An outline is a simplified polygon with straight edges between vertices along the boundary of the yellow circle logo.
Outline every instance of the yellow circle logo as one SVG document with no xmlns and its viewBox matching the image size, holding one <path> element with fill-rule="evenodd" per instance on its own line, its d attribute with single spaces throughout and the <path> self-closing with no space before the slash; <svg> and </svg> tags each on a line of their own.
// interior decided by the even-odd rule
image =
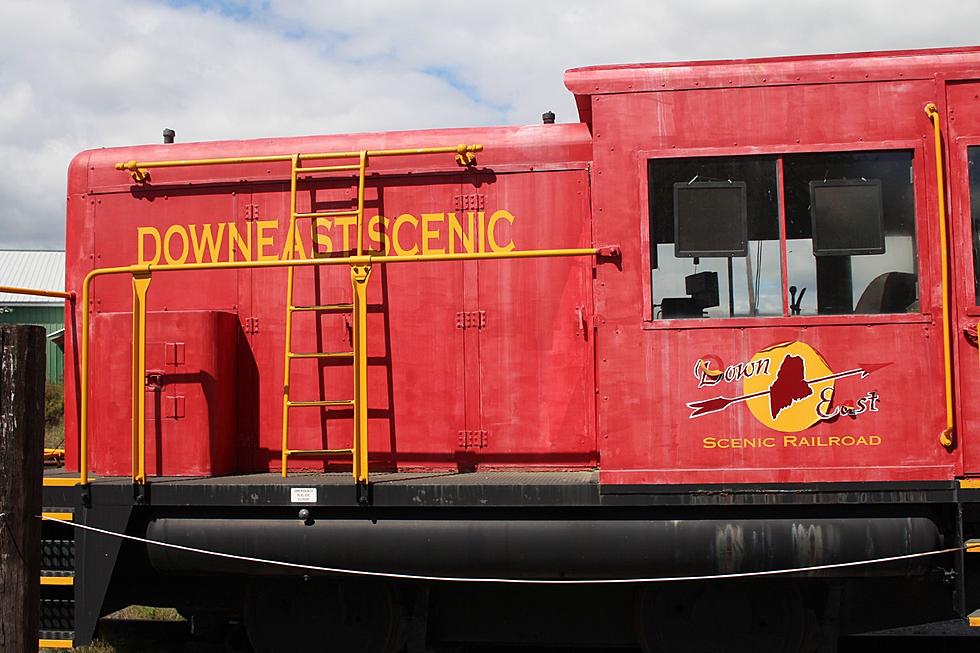
<svg viewBox="0 0 980 653">
<path fill-rule="evenodd" d="M 777 345 L 757 353 L 746 367 L 752 373 L 744 376 L 743 385 L 744 393 L 750 396 L 746 403 L 754 417 L 767 427 L 784 432 L 798 432 L 810 427 L 821 419 L 818 409 L 818 403 L 829 404 L 834 392 L 834 384 L 833 373 L 821 355 L 809 345 L 799 342 L 792 342 Z"/>
</svg>

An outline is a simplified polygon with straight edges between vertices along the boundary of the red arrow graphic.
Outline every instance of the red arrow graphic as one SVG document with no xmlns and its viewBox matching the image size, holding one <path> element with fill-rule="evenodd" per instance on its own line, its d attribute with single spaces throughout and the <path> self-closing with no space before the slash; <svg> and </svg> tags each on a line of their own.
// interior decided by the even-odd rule
<svg viewBox="0 0 980 653">
<path fill-rule="evenodd" d="M 769 395 L 772 388 L 766 390 L 734 397 L 727 397 L 721 396 L 689 403 L 686 405 L 693 410 L 689 418 L 693 418 L 720 411 L 733 404 L 740 403 L 758 397 Z M 887 366 L 892 363 L 877 363 L 875 364 L 864 364 L 854 369 L 804 381 L 808 385 L 846 377 L 859 375 L 863 379 L 873 372 Z"/>
</svg>

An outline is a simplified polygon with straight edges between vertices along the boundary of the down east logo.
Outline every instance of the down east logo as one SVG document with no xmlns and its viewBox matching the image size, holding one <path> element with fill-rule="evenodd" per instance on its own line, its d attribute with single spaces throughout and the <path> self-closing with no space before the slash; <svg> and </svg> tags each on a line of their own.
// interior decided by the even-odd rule
<svg viewBox="0 0 980 653">
<path fill-rule="evenodd" d="M 691 419 L 725 410 L 743 402 L 756 419 L 769 428 L 783 432 L 799 432 L 819 422 L 834 420 L 841 416 L 854 417 L 879 410 L 879 397 L 876 390 L 862 390 L 855 399 L 839 401 L 834 396 L 837 381 L 849 377 L 863 379 L 889 363 L 863 364 L 845 371 L 834 372 L 820 354 L 809 345 L 796 341 L 776 345 L 760 351 L 749 361 L 723 367 L 719 357 L 710 355 L 697 359 L 693 371 L 699 388 L 722 387 L 742 381 L 742 393 L 721 393 L 713 397 L 688 403 Z"/>
</svg>

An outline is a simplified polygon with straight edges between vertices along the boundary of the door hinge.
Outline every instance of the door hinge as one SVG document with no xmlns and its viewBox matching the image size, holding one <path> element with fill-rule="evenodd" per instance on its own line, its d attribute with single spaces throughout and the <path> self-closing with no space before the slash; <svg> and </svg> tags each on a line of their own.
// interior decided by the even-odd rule
<svg viewBox="0 0 980 653">
<path fill-rule="evenodd" d="M 486 200 L 485 194 L 475 193 L 470 194 L 463 194 L 454 196 L 454 209 L 458 211 L 480 211 L 485 210 Z"/>
<path fill-rule="evenodd" d="M 174 366 L 183 365 L 185 362 L 185 343 L 181 342 L 170 342 L 165 344 L 165 360 L 166 364 Z"/>
<path fill-rule="evenodd" d="M 257 334 L 259 331 L 259 318 L 255 317 L 250 317 L 245 319 L 244 324 L 244 330 L 246 334 Z"/>
<path fill-rule="evenodd" d="M 486 312 L 482 310 L 478 311 L 471 311 L 457 312 L 455 318 L 456 327 L 460 329 L 468 329 L 475 328 L 479 330 L 486 327 Z"/>
<path fill-rule="evenodd" d="M 458 435 L 457 444 L 459 449 L 469 449 L 486 448 L 488 445 L 488 431 L 484 430 L 459 430 Z"/>
<path fill-rule="evenodd" d="M 164 403 L 165 414 L 164 417 L 172 419 L 176 419 L 185 417 L 185 396 L 166 396 Z"/>
<path fill-rule="evenodd" d="M 245 207 L 245 216 L 244 218 L 246 222 L 255 221 L 259 220 L 259 206 L 256 204 L 246 204 Z"/>
</svg>

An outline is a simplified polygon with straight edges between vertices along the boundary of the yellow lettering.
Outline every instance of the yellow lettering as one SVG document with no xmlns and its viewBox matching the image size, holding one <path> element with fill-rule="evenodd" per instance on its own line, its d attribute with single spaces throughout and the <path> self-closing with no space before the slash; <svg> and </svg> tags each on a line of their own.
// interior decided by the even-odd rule
<svg viewBox="0 0 980 653">
<path fill-rule="evenodd" d="M 165 258 L 168 264 L 173 265 L 181 265 L 185 263 L 189 253 L 189 245 L 187 233 L 182 225 L 171 225 L 164 234 L 163 250 Z M 181 242 L 181 254 L 177 257 L 171 256 L 171 239 L 175 234 L 179 234 Z"/>
<path fill-rule="evenodd" d="M 829 439 L 830 446 L 840 446 L 840 437 L 838 436 L 830 436 Z"/>
<path fill-rule="evenodd" d="M 280 260 L 300 260 L 308 258 L 306 254 L 305 246 L 303 242 L 300 229 L 294 224 L 292 229 L 293 233 L 286 237 L 286 241 L 280 256 Z"/>
<path fill-rule="evenodd" d="M 380 215 L 376 215 L 371 218 L 368 223 L 368 238 L 373 250 L 379 252 L 383 251 L 386 255 L 390 253 L 390 242 L 387 237 L 388 227 L 388 219 Z M 382 223 L 385 228 L 382 233 Z"/>
<path fill-rule="evenodd" d="M 763 439 L 763 446 L 767 448 L 771 448 L 775 447 L 775 439 L 771 437 L 767 437 Z"/>
<path fill-rule="evenodd" d="M 793 446 L 797 446 L 797 436 L 783 436 L 783 446 L 786 447 Z"/>
<path fill-rule="evenodd" d="M 512 237 L 508 243 L 502 246 L 497 243 L 495 236 L 495 229 L 497 221 L 502 219 L 513 225 L 515 218 L 511 213 L 505 210 L 498 210 L 491 215 L 488 226 L 488 237 L 491 251 L 498 252 L 505 252 L 513 250 L 515 246 Z"/>
<path fill-rule="evenodd" d="M 235 223 L 228 223 L 228 261 L 236 261 L 235 251 L 237 250 L 242 253 L 242 259 L 245 261 L 252 261 L 252 231 L 250 227 L 246 229 L 247 240 L 243 239 Z"/>
<path fill-rule="evenodd" d="M 336 217 L 334 221 L 335 226 L 341 230 L 342 235 L 343 251 L 349 251 L 352 249 L 351 244 L 351 240 L 350 227 L 356 224 L 356 216 L 343 216 L 341 217 Z"/>
<path fill-rule="evenodd" d="M 161 239 L 159 231 L 154 227 L 137 227 L 137 254 L 138 264 L 158 264 L 161 254 Z M 144 246 L 145 236 L 150 236 L 154 243 L 153 256 L 150 260 L 146 258 Z"/>
<path fill-rule="evenodd" d="M 457 218 L 455 211 L 448 213 L 449 231 L 448 237 L 449 245 L 449 253 L 455 253 L 458 251 L 462 253 L 473 253 L 473 244 L 474 240 L 473 231 L 473 212 L 468 213 L 468 227 L 464 235 L 463 226 Z M 456 250 L 457 238 L 459 239 L 460 250 Z"/>
<path fill-rule="evenodd" d="M 395 221 L 392 230 L 392 242 L 396 255 L 413 255 L 417 254 L 419 250 L 416 237 L 411 249 L 404 249 L 401 245 L 399 238 L 399 230 L 405 223 L 409 223 L 417 230 L 419 222 L 415 216 L 411 214 L 406 213 L 399 216 Z"/>
<path fill-rule="evenodd" d="M 265 254 L 266 247 L 273 245 L 273 237 L 264 235 L 267 230 L 274 230 L 278 228 L 278 222 L 274 220 L 261 220 L 256 223 L 257 227 L 256 239 L 257 241 L 257 261 L 272 261 L 277 260 L 276 254 Z"/>
<path fill-rule="evenodd" d="M 191 242 L 195 257 L 196 262 L 217 262 L 226 224 L 227 223 L 218 223 L 218 229 L 216 238 L 212 232 L 212 226 L 210 223 L 202 225 L 200 239 L 195 224 L 188 225 L 190 233 Z M 206 261 L 204 255 L 206 247 L 210 258 Z"/>
<path fill-rule="evenodd" d="M 716 448 L 716 439 L 712 437 L 703 438 L 703 448 L 707 449 L 711 449 Z"/>
<path fill-rule="evenodd" d="M 333 246 L 332 239 L 328 232 L 332 229 L 332 221 L 328 218 L 318 218 L 314 219 L 315 233 L 314 237 L 315 243 L 313 247 L 313 256 L 316 257 L 323 255 L 327 255 L 333 252 Z"/>
<path fill-rule="evenodd" d="M 881 437 L 876 435 L 872 435 L 870 436 L 869 437 L 869 444 L 873 446 L 875 446 L 880 445 L 881 441 Z"/>
<path fill-rule="evenodd" d="M 485 217 L 485 212 L 477 212 L 478 238 L 478 252 L 486 252 L 486 231 L 484 219 Z M 471 211 L 469 214 L 471 220 L 473 215 Z"/>
<path fill-rule="evenodd" d="M 442 224 L 445 218 L 445 213 L 422 213 L 422 227 L 421 231 L 422 239 L 422 254 L 441 254 L 445 253 L 445 247 L 435 247 L 431 245 L 431 241 L 436 240 L 440 238 L 440 231 L 429 230 L 429 226 L 434 223 Z"/>
</svg>

